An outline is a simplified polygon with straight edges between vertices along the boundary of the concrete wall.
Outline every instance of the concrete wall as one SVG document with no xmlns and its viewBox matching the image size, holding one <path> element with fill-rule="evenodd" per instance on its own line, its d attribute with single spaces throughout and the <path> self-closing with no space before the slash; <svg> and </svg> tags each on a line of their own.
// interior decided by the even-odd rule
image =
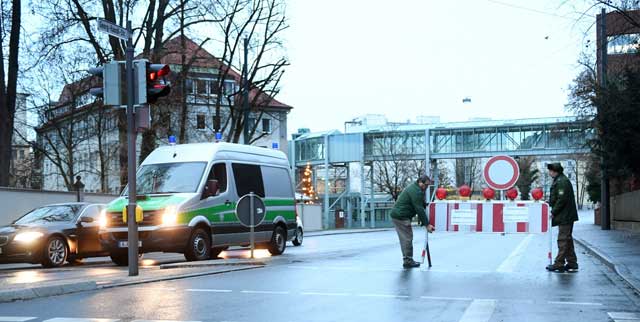
<svg viewBox="0 0 640 322">
<path fill-rule="evenodd" d="M 611 198 L 611 209 L 612 225 L 614 229 L 618 229 L 640 231 L 640 190 L 631 192 L 618 195 Z"/>
<path fill-rule="evenodd" d="M 318 204 L 297 204 L 297 213 L 300 217 L 304 227 L 304 231 L 315 231 L 322 230 L 322 206 Z"/>
<path fill-rule="evenodd" d="M 72 202 L 76 202 L 76 192 L 70 192 L 47 191 L 33 190 L 26 190 L 0 187 L 0 204 L 3 208 L 0 214 L 0 225 L 7 225 L 27 212 L 37 207 L 49 204 L 57 203 Z M 84 199 L 86 202 L 101 203 L 107 203 L 118 197 L 115 195 L 84 193 Z"/>
</svg>

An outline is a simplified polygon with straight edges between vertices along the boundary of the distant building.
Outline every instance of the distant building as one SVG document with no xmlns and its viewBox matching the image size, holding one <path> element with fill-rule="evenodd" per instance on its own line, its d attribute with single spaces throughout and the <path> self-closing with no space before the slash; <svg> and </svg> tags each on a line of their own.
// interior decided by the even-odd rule
<svg viewBox="0 0 640 322">
<path fill-rule="evenodd" d="M 94 192 L 119 193 L 121 188 L 120 177 L 121 170 L 119 154 L 120 142 L 117 116 L 118 110 L 112 107 L 104 107 L 99 100 L 95 100 L 88 91 L 97 84 L 95 79 L 87 78 L 64 87 L 57 104 L 47 109 L 42 123 L 37 130 L 37 145 L 42 152 L 41 161 L 43 190 L 71 190 L 75 175 L 80 175 L 85 186 L 85 191 Z M 215 102 L 219 95 L 223 95 L 220 114 L 224 124 L 237 102 L 236 98 L 240 88 L 241 76 L 191 40 L 185 39 L 185 57 L 191 64 L 183 87 L 173 84 L 171 94 L 151 107 L 153 122 L 158 125 L 155 141 L 156 145 L 167 144 L 169 135 L 179 136 L 183 124 L 185 129 L 184 143 L 214 142 L 218 130 L 214 129 L 215 115 Z M 249 121 L 255 128 L 252 145 L 287 151 L 287 116 L 292 107 L 282 103 L 258 89 L 251 89 L 249 96 L 257 112 L 252 112 Z M 181 72 L 182 38 L 178 37 L 167 42 L 160 63 L 167 64 L 171 67 L 172 84 Z M 216 86 L 221 70 L 228 70 L 228 74 L 222 82 L 222 86 Z M 137 150 L 139 156 L 142 136 L 138 135 Z M 186 111 L 182 113 L 182 98 L 186 103 Z"/>
<path fill-rule="evenodd" d="M 31 188 L 33 170 L 33 154 L 31 146 L 29 142 L 29 131 L 27 107 L 27 100 L 28 94 L 24 94 L 18 93 L 16 100 L 16 108 L 14 124 L 14 132 L 12 140 L 12 153 L 10 165 L 10 186 L 20 188 Z"/>
<path fill-rule="evenodd" d="M 607 41 L 607 72 L 612 73 L 622 72 L 626 67 L 635 68 L 640 68 L 640 10 L 633 10 L 622 12 L 611 12 L 606 14 L 605 25 Z M 598 22 L 597 29 L 598 44 L 601 44 L 601 26 Z M 602 15 L 598 15 L 597 21 L 600 21 Z M 597 64 L 602 63 L 600 57 Z"/>
</svg>

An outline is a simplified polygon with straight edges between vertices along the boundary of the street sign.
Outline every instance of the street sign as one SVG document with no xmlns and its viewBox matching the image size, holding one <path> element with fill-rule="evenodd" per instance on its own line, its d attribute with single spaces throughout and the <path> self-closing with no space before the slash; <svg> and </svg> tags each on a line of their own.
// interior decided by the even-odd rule
<svg viewBox="0 0 640 322">
<path fill-rule="evenodd" d="M 489 159 L 484 168 L 483 175 L 488 186 L 496 190 L 506 190 L 514 186 L 519 178 L 519 167 L 516 161 L 512 158 L 508 156 L 496 156 Z"/>
<path fill-rule="evenodd" d="M 477 210 L 473 209 L 452 209 L 451 212 L 451 225 L 471 226 L 477 224 Z"/>
<path fill-rule="evenodd" d="M 97 24 L 98 30 L 105 32 L 112 36 L 125 40 L 129 39 L 131 35 L 129 31 L 125 28 L 119 26 L 115 24 L 100 18 L 97 18 Z"/>
<path fill-rule="evenodd" d="M 236 216 L 243 226 L 248 227 L 255 227 L 260 225 L 264 219 L 266 214 L 266 207 L 264 203 L 260 197 L 254 194 L 247 194 L 240 198 L 237 205 L 236 210 Z M 253 202 L 253 208 L 252 205 L 252 200 Z"/>
</svg>

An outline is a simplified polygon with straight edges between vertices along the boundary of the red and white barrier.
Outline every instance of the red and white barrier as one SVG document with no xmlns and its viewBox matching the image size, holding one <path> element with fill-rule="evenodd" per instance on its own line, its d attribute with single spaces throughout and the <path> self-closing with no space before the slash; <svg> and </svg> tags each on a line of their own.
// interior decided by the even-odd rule
<svg viewBox="0 0 640 322">
<path fill-rule="evenodd" d="M 549 207 L 547 203 L 536 201 L 484 201 L 472 200 L 468 201 L 450 200 L 436 201 L 430 204 L 430 223 L 435 226 L 436 231 L 486 232 L 529 233 L 543 233 L 548 231 L 549 221 Z M 466 224 L 453 224 L 460 223 L 461 214 L 466 218 Z"/>
</svg>

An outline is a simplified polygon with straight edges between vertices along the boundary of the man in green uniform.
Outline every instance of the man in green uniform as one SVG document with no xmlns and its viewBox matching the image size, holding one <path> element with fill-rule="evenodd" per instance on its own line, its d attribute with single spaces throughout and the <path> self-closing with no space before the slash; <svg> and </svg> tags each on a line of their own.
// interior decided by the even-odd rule
<svg viewBox="0 0 640 322">
<path fill-rule="evenodd" d="M 421 176 L 418 180 L 407 187 L 402 191 L 393 207 L 391 214 L 392 219 L 399 238 L 403 259 L 403 268 L 412 268 L 419 267 L 420 263 L 413 260 L 413 232 L 411 224 L 412 219 L 417 213 L 419 225 L 424 225 L 429 232 L 433 231 L 434 227 L 430 223 L 425 211 L 426 204 L 425 199 L 425 191 L 431 182 L 429 176 Z"/>
<path fill-rule="evenodd" d="M 567 271 L 574 272 L 578 270 L 577 258 L 574 248 L 572 234 L 574 222 L 578 221 L 578 217 L 573 188 L 572 184 L 568 178 L 564 175 L 563 168 L 560 163 L 547 164 L 549 175 L 554 179 L 551 188 L 549 205 L 551 206 L 552 220 L 552 226 L 558 226 L 558 253 L 554 263 L 546 267 L 550 271 L 561 272 Z"/>
</svg>

